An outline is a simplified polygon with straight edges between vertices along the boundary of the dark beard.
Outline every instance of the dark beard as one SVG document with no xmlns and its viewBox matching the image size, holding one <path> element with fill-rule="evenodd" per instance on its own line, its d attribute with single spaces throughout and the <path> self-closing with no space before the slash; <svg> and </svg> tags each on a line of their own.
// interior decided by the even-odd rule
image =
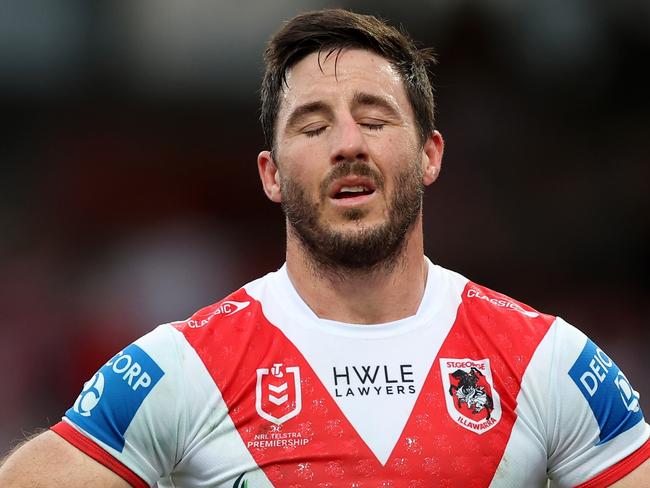
<svg viewBox="0 0 650 488">
<path fill-rule="evenodd" d="M 350 175 L 367 176 L 373 179 L 378 191 L 384 188 L 383 176 L 363 162 L 342 162 L 337 164 L 321 185 L 319 202 L 312 202 L 308 200 L 302 188 L 289 178 L 282 179 L 282 207 L 290 227 L 287 231 L 296 233 L 314 261 L 315 269 L 332 272 L 353 271 L 365 272 L 377 269 L 392 269 L 397 262 L 405 242 L 406 235 L 420 214 L 424 189 L 422 180 L 423 172 L 418 163 L 413 163 L 395 178 L 395 194 L 388 208 L 388 220 L 376 228 L 363 228 L 355 232 L 338 232 L 321 224 L 319 217 L 321 204 L 327 197 L 327 189 L 333 180 Z M 344 216 L 351 221 L 355 221 L 360 224 L 366 212 L 362 209 L 349 209 L 344 211 Z"/>
</svg>

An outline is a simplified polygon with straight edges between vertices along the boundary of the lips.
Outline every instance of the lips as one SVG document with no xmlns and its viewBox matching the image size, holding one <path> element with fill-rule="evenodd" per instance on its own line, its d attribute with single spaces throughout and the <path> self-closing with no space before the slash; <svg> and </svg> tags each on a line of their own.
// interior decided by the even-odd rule
<svg viewBox="0 0 650 488">
<path fill-rule="evenodd" d="M 330 186 L 328 193 L 329 197 L 336 200 L 349 199 L 370 195 L 374 193 L 376 189 L 376 185 L 372 179 L 365 177 L 353 176 L 355 177 L 348 177 L 336 180 Z"/>
</svg>

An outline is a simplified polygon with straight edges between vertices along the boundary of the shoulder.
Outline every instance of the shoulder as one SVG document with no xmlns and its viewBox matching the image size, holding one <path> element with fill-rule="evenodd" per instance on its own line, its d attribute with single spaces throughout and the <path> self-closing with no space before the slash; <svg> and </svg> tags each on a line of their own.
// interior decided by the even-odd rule
<svg viewBox="0 0 650 488">
<path fill-rule="evenodd" d="M 540 331 L 547 331 L 556 320 L 555 316 L 541 312 L 525 303 L 509 296 L 467 279 L 461 292 L 461 301 L 458 312 L 458 317 L 478 326 L 487 327 L 493 332 L 524 333 L 531 330 Z"/>
<path fill-rule="evenodd" d="M 264 310 L 271 304 L 282 300 L 277 295 L 277 288 L 284 286 L 280 271 L 268 274 L 249 283 L 218 301 L 196 311 L 187 319 L 171 323 L 170 326 L 184 338 L 183 342 L 187 343 L 202 356 L 208 351 L 214 353 L 215 349 L 246 348 L 250 341 L 259 340 L 259 329 L 269 323 Z"/>
<path fill-rule="evenodd" d="M 275 273 L 270 273 L 245 285 L 216 302 L 200 309 L 195 312 L 187 319 L 170 323 L 173 327 L 185 334 L 189 333 L 193 330 L 212 328 L 223 322 L 233 323 L 233 321 L 244 322 L 251 319 L 251 316 L 260 313 L 260 303 L 262 299 L 261 295 L 273 279 Z"/>
<path fill-rule="evenodd" d="M 184 332 L 190 329 L 200 329 L 241 313 L 250 306 L 253 300 L 246 292 L 243 288 L 215 303 L 200 309 L 192 314 L 188 319 L 170 324 L 177 329 Z M 246 313 L 241 315 L 247 315 Z"/>
</svg>

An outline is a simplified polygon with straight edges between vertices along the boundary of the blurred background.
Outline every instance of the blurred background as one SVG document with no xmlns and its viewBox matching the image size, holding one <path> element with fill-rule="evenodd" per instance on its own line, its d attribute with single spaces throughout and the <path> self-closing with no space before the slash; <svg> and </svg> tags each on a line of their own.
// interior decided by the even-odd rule
<svg viewBox="0 0 650 488">
<path fill-rule="evenodd" d="M 74 401 L 84 381 L 116 351 L 160 323 L 181 319 L 283 263 L 284 224 L 280 209 L 265 199 L 257 177 L 256 155 L 264 146 L 257 115 L 263 44 L 285 19 L 303 11 L 334 6 L 380 15 L 439 53 L 436 77 L 439 128 L 447 143 L 441 179 L 427 191 L 425 214 L 426 252 L 433 261 L 577 325 L 614 358 L 642 395 L 642 405 L 650 415 L 648 261 L 650 194 L 650 90 L 650 2 L 639 0 L 505 0 L 353 1 L 279 0 L 275 1 L 141 0 L 134 2 L 67 0 L 0 0 L 0 163 L 0 365 L 3 400 L 0 404 L 0 454 L 31 429 L 53 425 Z"/>
</svg>

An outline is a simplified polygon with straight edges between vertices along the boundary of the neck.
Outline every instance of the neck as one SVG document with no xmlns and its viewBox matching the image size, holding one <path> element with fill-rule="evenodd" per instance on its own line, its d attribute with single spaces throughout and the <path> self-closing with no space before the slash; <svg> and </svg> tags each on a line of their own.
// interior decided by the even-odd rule
<svg viewBox="0 0 650 488">
<path fill-rule="evenodd" d="M 395 262 L 384 266 L 380 264 L 368 270 L 359 270 L 339 269 L 323 271 L 313 259 L 298 237 L 291 232 L 287 232 L 287 268 L 289 276 L 299 295 L 318 317 L 342 322 L 360 324 L 376 324 L 394 321 L 410 316 L 416 313 L 423 296 L 427 277 L 427 266 L 423 252 L 422 224 L 420 217 L 410 230 Z"/>
</svg>

